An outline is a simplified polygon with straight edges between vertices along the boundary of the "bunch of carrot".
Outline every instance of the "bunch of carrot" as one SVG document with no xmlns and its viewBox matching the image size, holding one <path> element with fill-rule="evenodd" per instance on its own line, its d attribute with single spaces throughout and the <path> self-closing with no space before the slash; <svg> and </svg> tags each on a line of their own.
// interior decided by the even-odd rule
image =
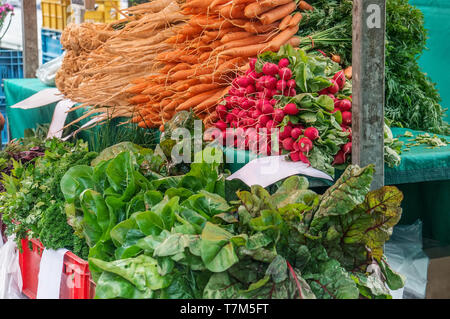
<svg viewBox="0 0 450 319">
<path fill-rule="evenodd" d="M 297 8 L 304 10 L 312 10 L 311 6 L 304 1 L 296 2 L 292 0 L 215 0 L 211 1 L 195 0 L 187 0 L 182 7 L 182 13 L 189 17 L 186 24 L 176 34 L 164 41 L 173 45 L 173 50 L 158 54 L 156 59 L 162 66 L 159 73 L 133 80 L 125 90 L 129 95 L 128 103 L 135 105 L 132 121 L 144 128 L 162 127 L 164 123 L 172 118 L 176 112 L 191 109 L 208 126 L 217 120 L 216 105 L 228 91 L 230 82 L 240 73 L 248 69 L 248 58 L 267 51 L 278 51 L 281 46 L 287 43 L 297 47 L 300 41 L 295 35 L 302 16 L 300 12 L 295 12 Z"/>
<path fill-rule="evenodd" d="M 73 24 L 68 26 L 62 33 L 61 41 L 66 51 L 62 66 L 58 71 L 55 81 L 58 88 L 65 97 L 82 104 L 72 109 L 81 108 L 86 108 L 87 112 L 74 122 L 97 113 L 106 114 L 110 117 L 132 117 L 128 100 L 128 94 L 123 91 L 131 81 L 156 72 L 162 65 L 157 65 L 155 58 L 159 53 L 171 50 L 173 45 L 163 41 L 176 34 L 178 28 L 185 24 L 186 15 L 182 14 L 180 6 L 176 0 L 155 0 L 124 10 L 125 18 L 110 24 L 102 24 L 84 23 L 79 25 Z"/>
</svg>

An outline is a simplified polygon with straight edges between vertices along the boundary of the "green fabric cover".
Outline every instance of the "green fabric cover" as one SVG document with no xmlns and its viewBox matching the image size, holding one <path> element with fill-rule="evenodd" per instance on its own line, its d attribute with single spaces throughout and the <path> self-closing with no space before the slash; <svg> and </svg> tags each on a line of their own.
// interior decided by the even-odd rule
<svg viewBox="0 0 450 319">
<path fill-rule="evenodd" d="M 427 47 L 429 50 L 425 51 L 418 61 L 423 71 L 428 74 L 431 78 L 433 82 L 437 83 L 437 87 L 441 96 L 442 100 L 441 104 L 444 109 L 447 108 L 445 120 L 448 122 L 450 121 L 450 87 L 449 85 L 450 63 L 448 63 L 448 53 L 450 50 L 450 0 L 410 0 L 410 4 L 415 6 L 423 12 L 425 24 L 425 27 L 428 31 Z"/>
</svg>

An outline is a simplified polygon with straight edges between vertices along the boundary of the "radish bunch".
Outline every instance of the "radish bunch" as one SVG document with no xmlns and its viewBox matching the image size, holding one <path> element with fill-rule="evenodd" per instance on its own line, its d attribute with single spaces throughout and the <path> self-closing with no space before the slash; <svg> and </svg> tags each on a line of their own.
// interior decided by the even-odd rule
<svg viewBox="0 0 450 319">
<path fill-rule="evenodd" d="M 278 63 L 267 62 L 256 68 L 257 59 L 250 59 L 250 68 L 245 74 L 234 79 L 228 94 L 216 109 L 219 119 L 214 125 L 221 130 L 224 145 L 251 150 L 255 152 L 276 155 L 281 153 L 288 154 L 292 161 L 299 161 L 310 164 L 309 154 L 316 147 L 320 147 L 321 136 L 318 128 L 302 123 L 300 115 L 304 108 L 294 99 L 288 99 L 297 95 L 296 84 L 291 68 L 296 67 L 286 58 L 281 58 Z M 342 94 L 346 81 L 344 71 L 338 71 L 330 80 L 332 85 L 316 93 L 320 95 L 328 95 L 334 101 L 334 109 L 332 113 L 340 111 L 342 115 L 341 131 L 350 133 L 348 143 L 342 145 L 340 151 L 336 154 L 331 154 L 335 157 L 333 164 L 343 164 L 351 151 L 351 99 Z M 271 129 L 279 129 L 278 141 L 279 145 L 275 151 L 271 146 Z M 235 133 L 243 135 L 238 138 Z M 328 131 L 321 131 L 326 135 Z"/>
<path fill-rule="evenodd" d="M 250 128 L 261 129 L 267 128 L 266 136 L 262 137 L 270 143 L 270 130 L 277 127 L 283 120 L 286 114 L 291 114 L 296 111 L 296 106 L 287 106 L 287 113 L 284 109 L 274 108 L 278 101 L 274 96 L 294 96 L 297 94 L 296 89 L 296 81 L 292 78 L 293 74 L 289 66 L 289 59 L 283 58 L 277 63 L 266 62 L 262 67 L 262 72 L 257 72 L 255 68 L 257 59 L 250 59 L 250 68 L 244 75 L 238 77 L 233 80 L 228 94 L 216 109 L 219 119 L 214 125 L 224 133 L 222 137 L 226 138 L 225 128 L 241 128 L 244 132 Z M 246 134 L 245 148 L 249 148 L 260 136 L 259 135 Z M 266 151 L 270 154 L 270 145 L 262 148 L 261 151 Z M 237 139 L 235 139 L 234 146 L 238 147 Z"/>
</svg>

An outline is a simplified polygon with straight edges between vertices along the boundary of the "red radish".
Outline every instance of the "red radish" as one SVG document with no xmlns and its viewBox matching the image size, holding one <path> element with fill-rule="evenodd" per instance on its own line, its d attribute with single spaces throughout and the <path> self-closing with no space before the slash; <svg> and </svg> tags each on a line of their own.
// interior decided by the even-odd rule
<svg viewBox="0 0 450 319">
<path fill-rule="evenodd" d="M 261 111 L 262 109 L 263 104 L 267 103 L 271 103 L 268 100 L 264 99 L 260 99 L 256 101 L 256 108 Z"/>
<path fill-rule="evenodd" d="M 248 95 L 252 94 L 256 92 L 256 89 L 254 85 L 250 84 L 246 87 L 245 91 L 246 89 L 246 94 Z"/>
<path fill-rule="evenodd" d="M 237 89 L 236 87 L 232 87 L 228 92 L 229 95 L 231 96 L 235 96 L 236 94 L 236 89 Z"/>
<path fill-rule="evenodd" d="M 241 110 L 238 114 L 238 118 L 241 119 L 248 117 L 248 112 L 244 110 Z"/>
<path fill-rule="evenodd" d="M 259 76 L 258 77 L 258 73 L 255 72 L 257 71 L 249 71 L 251 72 L 247 72 L 249 73 L 245 75 L 250 79 L 250 80 L 255 81 L 257 80 Z"/>
<path fill-rule="evenodd" d="M 231 112 L 233 114 L 237 117 L 239 116 L 239 112 L 242 111 L 238 108 L 234 108 Z"/>
<path fill-rule="evenodd" d="M 216 111 L 219 117 L 222 121 L 224 121 L 227 115 L 227 109 L 225 105 L 221 104 L 220 104 L 216 107 Z"/>
<path fill-rule="evenodd" d="M 290 137 L 291 137 L 291 135 L 292 127 L 288 125 L 285 125 L 287 126 L 283 126 L 285 127 L 280 129 L 280 133 L 279 135 L 280 139 L 284 139 Z"/>
<path fill-rule="evenodd" d="M 275 106 L 277 104 L 278 100 L 274 99 L 272 99 L 269 101 L 271 105 Z"/>
<path fill-rule="evenodd" d="M 277 83 L 277 79 L 275 77 L 271 76 L 266 76 L 264 80 L 263 85 L 264 87 L 271 90 L 276 89 Z"/>
<path fill-rule="evenodd" d="M 335 99 L 334 104 L 335 109 L 337 109 L 341 110 L 341 106 L 340 106 L 343 100 Z"/>
<path fill-rule="evenodd" d="M 279 109 L 275 109 L 277 110 L 274 110 L 274 113 L 273 117 L 275 121 L 279 123 L 282 122 L 283 119 L 285 115 L 283 111 L 284 110 Z"/>
<path fill-rule="evenodd" d="M 278 63 L 278 67 L 281 68 L 287 67 L 289 64 L 289 60 L 286 58 L 282 58 Z"/>
<path fill-rule="evenodd" d="M 334 160 L 332 164 L 333 165 L 335 165 L 344 164 L 346 160 L 346 156 L 343 150 L 339 150 L 337 154 L 335 155 Z"/>
<path fill-rule="evenodd" d="M 283 91 L 287 88 L 287 82 L 284 80 L 279 80 L 277 83 L 276 88 L 277 90 L 282 92 Z"/>
<path fill-rule="evenodd" d="M 269 131 L 276 126 L 275 122 L 273 120 L 269 120 L 266 124 L 266 127 L 268 131 Z"/>
<path fill-rule="evenodd" d="M 300 128 L 296 127 L 291 130 L 291 137 L 295 140 L 297 140 L 298 139 L 301 134 L 302 136 L 302 130 Z"/>
<path fill-rule="evenodd" d="M 271 102 L 267 102 L 263 103 L 263 104 L 261 109 L 262 113 L 266 114 L 270 114 L 274 112 L 274 108 L 273 108 L 272 104 L 269 103 Z"/>
<path fill-rule="evenodd" d="M 299 110 L 297 109 L 297 105 L 293 103 L 289 103 L 285 105 L 283 109 L 284 113 L 290 115 L 294 115 L 298 114 Z"/>
<path fill-rule="evenodd" d="M 225 122 L 230 123 L 234 121 L 236 117 L 235 114 L 230 113 L 229 112 L 226 116 Z"/>
<path fill-rule="evenodd" d="M 246 87 L 252 83 L 249 83 L 249 81 L 247 77 L 243 76 L 236 78 L 236 84 L 240 87 Z"/>
<path fill-rule="evenodd" d="M 300 152 L 296 151 L 292 152 L 289 154 L 292 161 L 296 162 L 300 161 Z"/>
<path fill-rule="evenodd" d="M 276 75 L 278 73 L 279 69 L 277 65 L 273 63 L 268 62 L 263 65 L 262 72 L 267 75 Z"/>
<path fill-rule="evenodd" d="M 321 90 L 317 93 L 320 95 L 326 95 L 331 94 L 328 90 L 327 88 Z"/>
<path fill-rule="evenodd" d="M 295 143 L 294 141 L 293 148 L 295 151 L 299 151 L 300 149 L 299 143 L 296 141 Z"/>
<path fill-rule="evenodd" d="M 239 88 L 235 90 L 235 95 L 239 97 L 245 97 L 246 93 L 246 88 Z"/>
<path fill-rule="evenodd" d="M 289 68 L 285 67 L 283 68 L 281 68 L 278 72 L 278 74 L 281 80 L 289 81 L 292 77 L 292 72 Z"/>
<path fill-rule="evenodd" d="M 310 162 L 308 158 L 303 152 L 299 152 L 299 155 L 300 159 L 303 163 L 310 164 Z"/>
<path fill-rule="evenodd" d="M 296 83 L 294 79 L 291 79 L 286 82 L 287 86 L 287 88 L 294 88 L 296 87 Z"/>
<path fill-rule="evenodd" d="M 346 128 L 344 129 L 343 130 L 343 131 L 351 133 L 349 135 L 347 136 L 350 142 L 352 141 L 352 129 L 350 128 Z"/>
<path fill-rule="evenodd" d="M 263 78 L 261 78 L 256 81 L 255 82 L 255 87 L 256 91 L 260 92 L 264 90 L 264 83 Z"/>
<path fill-rule="evenodd" d="M 253 119 L 257 119 L 258 117 L 262 115 L 261 111 L 257 109 L 253 111 L 251 115 Z"/>
<path fill-rule="evenodd" d="M 272 119 L 271 118 L 269 115 L 263 115 L 259 117 L 259 125 L 260 123 L 262 127 L 266 127 L 267 122 Z"/>
<path fill-rule="evenodd" d="M 345 85 L 346 81 L 346 79 L 345 74 L 343 70 L 342 70 L 338 72 L 333 76 L 333 80 L 335 80 L 338 85 L 340 90 L 342 90 Z"/>
<path fill-rule="evenodd" d="M 290 137 L 286 138 L 282 140 L 282 145 L 285 150 L 292 151 L 293 149 L 294 140 Z"/>
<path fill-rule="evenodd" d="M 302 152 L 307 152 L 307 153 L 313 148 L 313 144 L 311 140 L 306 137 L 303 137 L 298 141 L 299 149 Z"/>
<path fill-rule="evenodd" d="M 263 93 L 265 97 L 265 98 L 270 99 L 272 98 L 274 92 L 270 89 L 264 88 Z M 276 91 L 275 92 L 276 94 Z"/>
<path fill-rule="evenodd" d="M 291 88 L 289 91 L 288 97 L 289 96 L 291 97 L 296 96 L 297 93 L 296 92 L 295 88 Z"/>
<path fill-rule="evenodd" d="M 349 142 L 345 144 L 342 148 L 342 149 L 345 155 L 346 154 L 351 154 L 352 148 L 352 142 Z"/>
<path fill-rule="evenodd" d="M 349 100 L 345 99 L 344 99 L 342 100 L 341 101 L 341 102 L 339 106 L 339 109 L 342 111 L 350 111 L 352 106 L 352 104 Z"/>
<path fill-rule="evenodd" d="M 249 61 L 249 65 L 251 70 L 254 70 L 255 68 L 255 67 L 257 60 L 256 58 L 251 58 Z"/>
<path fill-rule="evenodd" d="M 227 127 L 227 125 L 224 121 L 220 120 L 215 123 L 215 127 L 216 127 L 222 131 L 225 131 Z"/>
<path fill-rule="evenodd" d="M 230 123 L 230 127 L 233 128 L 238 128 L 239 126 L 237 121 L 233 121 Z"/>
<path fill-rule="evenodd" d="M 304 133 L 305 137 L 306 137 L 312 141 L 317 140 L 315 139 L 319 138 L 319 134 L 318 130 L 314 127 L 309 127 L 305 129 Z"/>
<path fill-rule="evenodd" d="M 251 107 L 251 104 L 250 103 L 247 99 L 243 101 L 240 106 L 241 106 L 242 109 L 247 110 Z"/>
<path fill-rule="evenodd" d="M 247 126 L 250 126 L 251 127 L 255 125 L 256 121 L 255 119 L 251 118 L 247 118 L 246 120 Z"/>
<path fill-rule="evenodd" d="M 334 94 L 338 93 L 339 89 L 339 87 L 337 83 L 333 80 L 332 79 L 332 84 L 331 86 L 327 88 L 328 93 L 330 93 L 334 95 Z"/>
<path fill-rule="evenodd" d="M 352 113 L 347 111 L 343 112 L 342 113 L 342 123 L 347 126 L 351 125 L 352 121 Z"/>
</svg>

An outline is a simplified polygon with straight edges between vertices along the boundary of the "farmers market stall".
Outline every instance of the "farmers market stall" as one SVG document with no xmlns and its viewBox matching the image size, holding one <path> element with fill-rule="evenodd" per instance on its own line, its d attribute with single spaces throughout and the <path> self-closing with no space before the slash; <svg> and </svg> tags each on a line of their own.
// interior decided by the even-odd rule
<svg viewBox="0 0 450 319">
<path fill-rule="evenodd" d="M 65 53 L 55 78 L 58 94 L 71 105 L 50 103 L 34 108 L 16 108 L 11 106 L 49 90 L 35 79 L 4 81 L 10 129 L 17 138 L 0 151 L 1 178 L 0 210 L 9 240 L 0 252 L 1 261 L 17 260 L 8 287 L 0 289 L 2 297 L 8 289 L 31 298 L 59 298 L 238 299 L 245 298 L 290 299 L 385 299 L 405 297 L 402 289 L 409 290 L 408 279 L 390 265 L 383 249 L 397 223 L 424 220 L 424 236 L 450 244 L 449 188 L 450 184 L 450 160 L 449 129 L 435 84 L 420 70 L 417 59 L 425 47 L 426 34 L 420 12 L 409 6 L 406 0 L 337 1 L 249 0 L 182 1 L 156 0 L 121 11 L 123 19 L 109 23 L 69 24 L 60 36 Z M 99 125 L 67 139 L 56 138 L 40 124 L 53 122 L 60 107 L 72 107 L 64 135 L 94 118 Z M 271 171 L 260 163 L 268 160 L 283 165 Z M 241 165 L 226 160 L 237 156 L 245 159 Z M 121 139 L 114 132 L 120 128 L 126 131 Z M 0 267 L 0 275 L 8 272 L 7 267 Z"/>
</svg>

